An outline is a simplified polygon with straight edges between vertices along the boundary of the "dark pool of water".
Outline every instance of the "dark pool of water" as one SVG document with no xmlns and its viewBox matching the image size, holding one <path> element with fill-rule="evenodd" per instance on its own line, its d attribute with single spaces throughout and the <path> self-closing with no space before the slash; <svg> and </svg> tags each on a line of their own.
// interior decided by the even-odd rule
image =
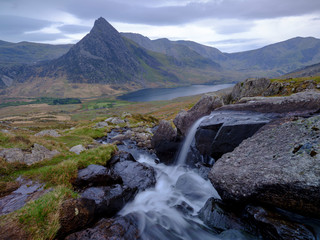
<svg viewBox="0 0 320 240">
<path fill-rule="evenodd" d="M 144 89 L 133 92 L 126 94 L 123 95 L 117 98 L 123 100 L 137 102 L 142 102 L 162 100 L 170 100 L 178 97 L 189 96 L 200 94 L 217 91 L 226 88 L 233 86 L 235 84 L 221 84 L 219 85 L 194 85 L 185 87 L 169 88 L 162 88 Z"/>
</svg>

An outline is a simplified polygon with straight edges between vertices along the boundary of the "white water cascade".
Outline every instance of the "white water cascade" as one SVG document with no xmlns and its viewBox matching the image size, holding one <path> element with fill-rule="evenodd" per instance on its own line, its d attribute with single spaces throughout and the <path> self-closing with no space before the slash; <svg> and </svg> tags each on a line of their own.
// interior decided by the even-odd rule
<svg viewBox="0 0 320 240">
<path fill-rule="evenodd" d="M 204 116 L 196 121 L 191 127 L 188 133 L 181 149 L 178 156 L 176 163 L 177 165 L 181 165 L 185 164 L 185 163 L 187 156 L 189 150 L 193 140 L 194 140 L 195 135 L 198 128 L 202 121 L 208 117 L 209 116 Z"/>
</svg>

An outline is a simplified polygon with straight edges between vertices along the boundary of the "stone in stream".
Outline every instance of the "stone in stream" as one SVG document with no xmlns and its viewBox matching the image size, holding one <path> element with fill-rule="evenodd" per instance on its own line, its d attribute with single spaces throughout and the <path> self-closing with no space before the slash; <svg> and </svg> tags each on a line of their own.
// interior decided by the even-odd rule
<svg viewBox="0 0 320 240">
<path fill-rule="evenodd" d="M 319 115 L 306 119 L 302 119 L 283 123 L 270 127 L 266 126 L 250 138 L 245 140 L 232 152 L 225 154 L 214 165 L 209 174 L 209 178 L 223 200 L 228 202 L 239 203 L 257 203 L 270 205 L 308 216 L 320 217 L 320 119 Z"/>
</svg>

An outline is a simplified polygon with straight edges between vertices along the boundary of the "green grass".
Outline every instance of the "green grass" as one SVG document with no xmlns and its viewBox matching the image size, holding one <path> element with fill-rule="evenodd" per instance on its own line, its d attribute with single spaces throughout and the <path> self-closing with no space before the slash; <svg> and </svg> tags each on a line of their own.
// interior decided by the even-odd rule
<svg viewBox="0 0 320 240">
<path fill-rule="evenodd" d="M 76 198 L 77 194 L 71 190 L 65 187 L 60 186 L 55 188 L 50 192 L 44 195 L 35 201 L 31 201 L 22 208 L 14 212 L 4 216 L 0 217 L 0 226 L 5 224 L 9 224 L 11 223 L 17 225 L 25 231 L 30 239 L 54 239 L 56 234 L 60 227 L 59 220 L 59 210 L 64 200 L 70 198 Z"/>
<path fill-rule="evenodd" d="M 101 98 L 103 99 L 98 99 L 86 102 L 82 104 L 82 110 L 88 110 L 105 109 L 109 109 L 132 104 L 132 103 L 125 101 L 113 99 L 105 98 Z"/>
<path fill-rule="evenodd" d="M 50 186 L 56 186 L 61 185 L 72 188 L 72 181 L 76 178 L 78 169 L 84 168 L 91 164 L 105 165 L 108 160 L 109 160 L 116 149 L 116 147 L 112 145 L 102 145 L 102 146 L 82 152 L 80 155 L 73 154 L 69 156 L 63 161 L 57 164 L 27 170 L 21 173 L 25 177 L 43 182 Z"/>
</svg>

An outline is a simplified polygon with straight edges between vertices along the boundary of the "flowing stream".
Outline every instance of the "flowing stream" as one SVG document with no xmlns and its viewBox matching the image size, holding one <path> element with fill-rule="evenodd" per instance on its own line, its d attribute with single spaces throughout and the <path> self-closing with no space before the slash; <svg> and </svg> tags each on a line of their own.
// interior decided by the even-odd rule
<svg viewBox="0 0 320 240">
<path fill-rule="evenodd" d="M 225 232 L 219 234 L 206 226 L 203 223 L 197 216 L 198 212 L 204 205 L 207 200 L 212 197 L 220 199 L 220 197 L 209 181 L 205 180 L 191 169 L 184 165 L 185 159 L 197 129 L 203 119 L 203 117 L 193 125 L 186 139 L 175 166 L 168 166 L 161 163 L 156 165 L 153 156 L 140 152 L 137 159 L 140 162 L 151 166 L 155 169 L 157 182 L 154 188 L 151 188 L 139 193 L 132 202 L 129 203 L 121 210 L 120 215 L 124 216 L 128 214 L 133 214 L 138 218 L 140 234 L 142 239 L 149 240 L 162 240 L 166 239 L 175 240 L 184 240 L 227 239 L 244 239 L 239 231 L 232 231 L 231 236 Z M 121 149 L 130 152 L 131 149 Z M 135 152 L 136 157 L 138 152 Z"/>
</svg>

